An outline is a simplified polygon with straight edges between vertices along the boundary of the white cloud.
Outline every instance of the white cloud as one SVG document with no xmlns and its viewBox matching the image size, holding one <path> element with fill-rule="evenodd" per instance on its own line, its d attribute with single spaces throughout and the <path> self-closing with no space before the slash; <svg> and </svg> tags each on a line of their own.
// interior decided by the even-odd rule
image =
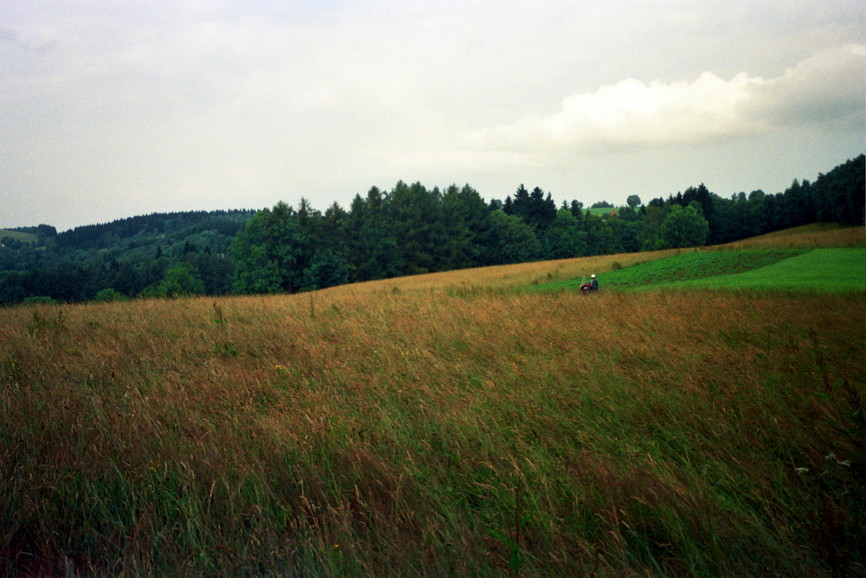
<svg viewBox="0 0 866 578">
<path fill-rule="evenodd" d="M 851 118 L 852 113 L 857 113 L 862 124 L 864 73 L 864 45 L 849 45 L 821 52 L 801 62 L 778 77 L 767 80 L 742 72 L 726 80 L 706 71 L 695 80 L 666 83 L 659 80 L 647 83 L 631 78 L 592 92 L 572 95 L 563 100 L 559 110 L 546 116 L 530 115 L 508 124 L 467 131 L 463 140 L 472 150 L 553 151 L 564 148 L 586 150 L 658 145 L 698 144 L 758 134 L 769 130 L 780 123 L 828 123 Z"/>
<path fill-rule="evenodd" d="M 679 82 L 667 84 L 657 81 L 648 84 L 634 79 L 624 80 L 614 85 L 600 87 L 596 92 L 569 96 L 563 100 L 560 110 L 546 117 L 529 116 L 508 125 L 483 129 L 469 133 L 466 138 L 468 143 L 480 148 L 531 150 L 566 147 L 591 147 L 615 145 L 685 143 L 761 130 L 760 124 L 740 117 L 737 106 L 747 97 L 749 87 L 754 81 L 742 73 L 727 82 L 710 73 L 705 73 L 693 82 Z"/>
</svg>

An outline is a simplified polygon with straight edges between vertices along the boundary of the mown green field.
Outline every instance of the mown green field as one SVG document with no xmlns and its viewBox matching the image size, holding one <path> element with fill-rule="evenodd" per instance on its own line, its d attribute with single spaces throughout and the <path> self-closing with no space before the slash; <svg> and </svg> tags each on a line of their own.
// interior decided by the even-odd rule
<svg viewBox="0 0 866 578">
<path fill-rule="evenodd" d="M 819 249 L 751 250 L 726 250 L 685 252 L 619 269 L 615 269 L 600 276 L 600 284 L 604 289 L 627 290 L 654 290 L 664 288 L 690 288 L 841 292 L 866 290 L 866 248 L 823 248 Z M 567 280 L 534 286 L 536 290 L 577 289 L 585 278 Z"/>
<path fill-rule="evenodd" d="M 685 287 L 748 289 L 832 292 L 866 291 L 866 249 L 836 248 L 817 249 L 759 268 L 736 274 L 719 275 L 684 282 L 679 285 Z"/>
</svg>

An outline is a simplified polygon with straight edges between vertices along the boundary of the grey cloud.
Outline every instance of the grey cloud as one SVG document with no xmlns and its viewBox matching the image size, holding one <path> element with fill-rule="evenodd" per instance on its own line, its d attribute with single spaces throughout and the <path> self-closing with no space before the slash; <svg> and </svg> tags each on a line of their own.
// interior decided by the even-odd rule
<svg viewBox="0 0 866 578">
<path fill-rule="evenodd" d="M 445 184 L 468 181 L 486 195 L 503 195 L 502 187 L 530 181 L 579 196 L 578 183 L 593 183 L 591 194 L 605 195 L 604 186 L 625 179 L 615 162 L 617 155 L 641 155 L 628 172 L 645 184 L 665 189 L 672 178 L 658 167 L 708 167 L 707 147 L 725 146 L 726 158 L 744 158 L 730 170 L 768 171 L 755 151 L 774 156 L 786 181 L 811 167 L 852 148 L 849 139 L 810 139 L 830 119 L 851 119 L 853 103 L 862 102 L 862 66 L 858 77 L 852 59 L 839 68 L 831 56 L 808 60 L 833 44 L 862 42 L 862 0 L 792 0 L 782 8 L 773 0 L 659 0 L 654 3 L 541 0 L 418 1 L 342 0 L 291 2 L 200 0 L 146 2 L 13 0 L 0 3 L 0 149 L 0 174 L 6 227 L 41 221 L 63 225 L 72 206 L 76 225 L 151 211 L 268 205 L 304 194 L 320 207 L 376 185 L 388 187 L 399 179 Z M 808 135 L 800 141 L 815 143 L 801 158 L 788 160 L 791 136 L 778 128 Z M 854 150 L 862 149 L 862 132 Z"/>
<path fill-rule="evenodd" d="M 774 124 L 790 124 L 805 123 L 816 124 L 839 123 L 847 124 L 853 122 L 857 127 L 864 124 L 864 87 L 866 83 L 866 46 L 853 44 L 824 50 L 788 69 L 782 76 L 768 80 L 755 87 L 752 98 L 745 108 L 748 114 Z"/>
</svg>

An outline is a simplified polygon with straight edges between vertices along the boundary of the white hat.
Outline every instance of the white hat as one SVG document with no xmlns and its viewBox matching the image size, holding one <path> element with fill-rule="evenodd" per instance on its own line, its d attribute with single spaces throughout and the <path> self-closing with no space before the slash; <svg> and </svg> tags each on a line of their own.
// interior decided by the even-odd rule
<svg viewBox="0 0 866 578">
<path fill-rule="evenodd" d="M 591 278 L 595 278 L 596 276 L 597 275 L 593 274 L 592 273 Z"/>
</svg>

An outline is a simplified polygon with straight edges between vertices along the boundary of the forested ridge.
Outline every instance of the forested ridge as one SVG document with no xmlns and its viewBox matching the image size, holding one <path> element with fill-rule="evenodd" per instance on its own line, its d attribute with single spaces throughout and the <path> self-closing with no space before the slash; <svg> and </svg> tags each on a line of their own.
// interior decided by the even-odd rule
<svg viewBox="0 0 866 578">
<path fill-rule="evenodd" d="M 357 194 L 346 209 L 335 202 L 322 213 L 302 197 L 295 207 L 282 202 L 270 209 L 160 214 L 127 218 L 105 224 L 85 226 L 59 233 L 49 225 L 0 232 L 0 304 L 8 305 L 26 301 L 55 301 L 74 302 L 188 294 L 270 293 L 312 290 L 340 284 L 430 272 L 540 260 L 720 244 L 786 228 L 817 222 L 836 222 L 843 225 L 864 225 L 866 159 L 862 154 L 811 181 L 794 181 L 786 191 L 771 195 L 759 190 L 723 198 L 701 185 L 645 203 L 636 195 L 629 196 L 626 205 L 618 208 L 604 201 L 587 208 L 578 200 L 556 202 L 548 191 L 520 186 L 503 200 L 486 200 L 470 185 L 428 188 L 421 184 L 399 182 L 388 192 L 373 186 L 364 196 Z"/>
</svg>

